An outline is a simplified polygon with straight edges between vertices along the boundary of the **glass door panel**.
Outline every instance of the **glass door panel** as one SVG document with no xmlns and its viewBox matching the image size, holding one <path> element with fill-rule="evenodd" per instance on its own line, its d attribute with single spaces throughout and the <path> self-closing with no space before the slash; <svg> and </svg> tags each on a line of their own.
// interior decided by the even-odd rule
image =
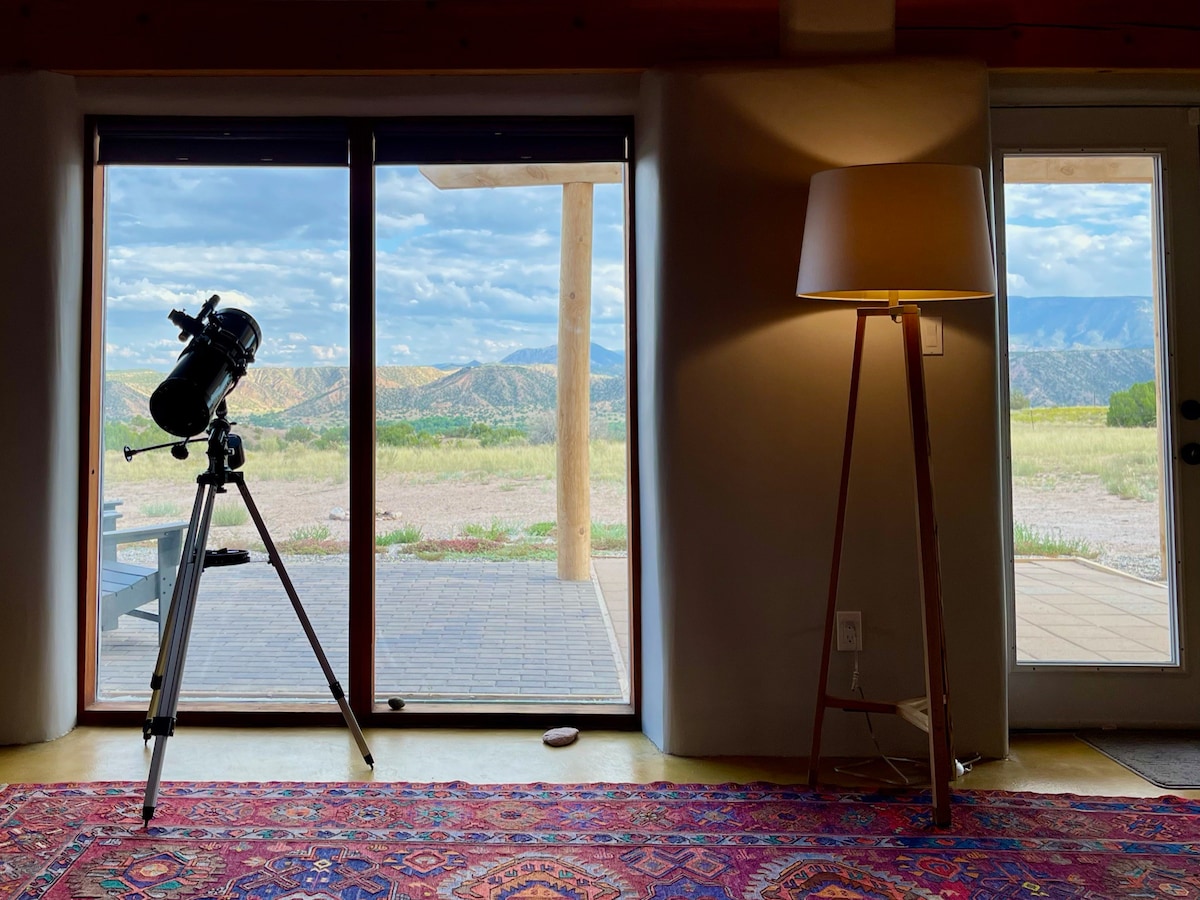
<svg viewBox="0 0 1200 900">
<path fill-rule="evenodd" d="M 398 696 L 409 703 L 625 704 L 629 702 L 631 625 L 629 609 L 624 168 L 623 164 L 378 166 L 376 169 L 376 695 L 379 702 Z"/>
<path fill-rule="evenodd" d="M 1160 160 L 1157 154 L 1121 155 L 1097 153 L 1066 156 L 1011 154 L 1003 158 L 1014 546 L 1016 659 L 1019 664 L 1178 664 L 1174 599 L 1168 577 L 1172 552 L 1168 445 L 1163 431 L 1165 319 L 1159 276 L 1162 265 Z"/>
<path fill-rule="evenodd" d="M 121 449 L 172 440 L 151 421 L 147 398 L 172 369 L 182 345 L 166 314 L 181 307 L 194 316 L 209 294 L 221 296 L 219 309 L 240 308 L 256 318 L 264 336 L 255 361 L 228 397 L 229 413 L 245 445 L 244 477 L 336 673 L 345 681 L 348 661 L 347 518 L 348 175 L 346 169 L 113 165 L 105 168 L 106 199 L 101 584 L 95 697 L 100 702 L 144 702 L 158 651 L 158 621 L 168 607 L 179 550 L 196 491 L 195 478 L 206 466 L 202 443 L 183 461 L 160 449 L 125 460 Z M 329 702 L 328 686 L 238 492 L 232 485 L 215 506 L 208 547 L 250 549 L 252 564 L 207 570 L 202 576 L 180 701 L 219 705 L 270 701 Z"/>
</svg>

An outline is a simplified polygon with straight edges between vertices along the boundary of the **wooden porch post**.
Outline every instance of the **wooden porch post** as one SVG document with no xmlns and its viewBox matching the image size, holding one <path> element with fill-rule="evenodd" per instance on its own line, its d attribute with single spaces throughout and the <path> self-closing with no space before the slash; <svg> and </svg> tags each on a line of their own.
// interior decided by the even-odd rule
<svg viewBox="0 0 1200 900">
<path fill-rule="evenodd" d="M 556 184 L 563 185 L 557 378 L 556 438 L 557 442 L 557 537 L 558 577 L 564 580 L 590 581 L 590 462 L 589 458 L 591 265 L 592 257 L 594 184 L 622 183 L 622 163 L 495 164 L 457 164 L 420 166 L 421 173 L 439 189 L 486 188 Z"/>
<path fill-rule="evenodd" d="M 559 579 L 581 581 L 590 580 L 590 462 L 589 458 L 590 308 L 593 212 L 593 185 L 589 183 L 563 184 L 557 380 L 557 418 L 556 422 L 557 460 L 557 554 Z"/>
</svg>

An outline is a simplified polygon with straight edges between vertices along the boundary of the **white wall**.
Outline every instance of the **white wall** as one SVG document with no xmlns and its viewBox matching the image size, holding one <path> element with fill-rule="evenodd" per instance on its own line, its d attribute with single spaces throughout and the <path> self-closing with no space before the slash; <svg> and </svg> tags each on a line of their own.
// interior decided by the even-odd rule
<svg viewBox="0 0 1200 900">
<path fill-rule="evenodd" d="M 0 542 L 0 615 L 4 644 L 0 659 L 0 743 L 22 743 L 52 739 L 73 727 L 76 707 L 77 531 L 82 253 L 82 134 L 72 78 L 41 73 L 0 76 L 0 111 L 8 131 L 0 144 L 0 357 L 0 417 L 7 427 L 0 448 L 2 535 Z"/>
<path fill-rule="evenodd" d="M 643 398 L 643 492 L 658 524 L 644 535 L 643 633 L 662 632 L 662 730 L 650 733 L 668 751 L 681 754 L 807 754 L 813 710 L 832 543 L 855 316 L 849 305 L 797 300 L 794 291 L 808 180 L 818 169 L 871 162 L 930 161 L 988 165 L 986 71 L 969 63 L 885 62 L 821 67 L 768 66 L 670 71 L 646 76 L 639 115 L 639 134 L 651 122 L 653 141 L 639 142 L 639 168 L 653 166 L 658 191 L 639 197 L 639 322 L 654 328 L 653 395 Z M 990 300 L 938 306 L 945 323 L 945 355 L 927 361 L 956 746 L 961 754 L 1007 752 L 997 416 L 995 307 Z M 864 611 L 863 688 L 878 699 L 902 699 L 923 694 L 912 461 L 898 332 L 886 318 L 869 326 L 840 606 Z M 872 754 L 861 716 L 830 712 L 826 752 Z M 893 718 L 877 725 L 888 750 L 921 753 L 925 736 Z M 838 654 L 830 690 L 848 693 L 849 660 Z"/>
</svg>

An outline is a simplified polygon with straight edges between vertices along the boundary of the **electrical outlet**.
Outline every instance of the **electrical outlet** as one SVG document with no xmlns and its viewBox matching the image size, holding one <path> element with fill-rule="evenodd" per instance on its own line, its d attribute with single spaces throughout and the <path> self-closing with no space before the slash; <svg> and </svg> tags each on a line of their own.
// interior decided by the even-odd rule
<svg viewBox="0 0 1200 900">
<path fill-rule="evenodd" d="M 837 611 L 836 616 L 836 650 L 841 651 L 859 651 L 863 649 L 863 639 L 861 611 Z"/>
</svg>

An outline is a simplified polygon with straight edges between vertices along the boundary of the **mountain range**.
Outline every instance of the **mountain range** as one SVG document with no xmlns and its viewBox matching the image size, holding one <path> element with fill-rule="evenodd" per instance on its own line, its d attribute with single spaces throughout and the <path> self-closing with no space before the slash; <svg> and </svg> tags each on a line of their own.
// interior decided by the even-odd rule
<svg viewBox="0 0 1200 900">
<path fill-rule="evenodd" d="M 1008 297 L 1010 386 L 1026 395 L 1034 406 L 1106 405 L 1111 393 L 1154 378 L 1154 316 L 1150 297 Z M 519 424 L 555 410 L 557 345 L 516 350 L 498 361 L 412 366 L 381 366 L 376 368 L 376 407 L 379 420 L 399 420 L 427 416 L 458 416 L 492 424 Z M 265 417 L 283 426 L 299 425 L 320 426 L 345 423 L 348 410 L 348 373 L 345 367 L 251 368 L 230 397 L 230 408 L 243 416 Z M 590 348 L 592 414 L 606 418 L 623 418 L 626 410 L 625 355 L 593 343 Z M 148 397 L 164 377 L 162 372 L 141 370 L 108 372 L 104 398 L 105 416 L 113 422 L 148 414 Z"/>
<path fill-rule="evenodd" d="M 1009 296 L 1007 308 L 1010 352 L 1150 348 L 1154 346 L 1154 317 L 1151 297 L 1035 297 Z"/>
<path fill-rule="evenodd" d="M 1008 297 L 1009 369 L 1011 390 L 1023 392 L 1034 406 L 1105 406 L 1112 393 L 1129 388 L 1134 383 L 1154 380 L 1154 306 L 1151 297 L 1118 296 L 1112 297 Z"/>
<path fill-rule="evenodd" d="M 553 411 L 556 405 L 556 347 L 521 350 L 494 364 L 474 361 L 451 368 L 439 366 L 382 366 L 375 368 L 377 419 L 397 421 L 426 416 L 458 416 L 490 424 L 518 424 Z M 252 367 L 229 395 L 229 406 L 234 415 L 269 419 L 283 427 L 306 425 L 314 427 L 342 424 L 348 419 L 349 389 L 348 370 L 344 367 Z M 590 389 L 592 415 L 607 419 L 624 419 L 626 406 L 624 355 L 592 343 Z M 108 421 L 124 421 L 136 416 L 147 417 L 149 396 L 163 379 L 164 373 L 147 370 L 109 371 L 105 382 L 104 409 Z"/>
</svg>

